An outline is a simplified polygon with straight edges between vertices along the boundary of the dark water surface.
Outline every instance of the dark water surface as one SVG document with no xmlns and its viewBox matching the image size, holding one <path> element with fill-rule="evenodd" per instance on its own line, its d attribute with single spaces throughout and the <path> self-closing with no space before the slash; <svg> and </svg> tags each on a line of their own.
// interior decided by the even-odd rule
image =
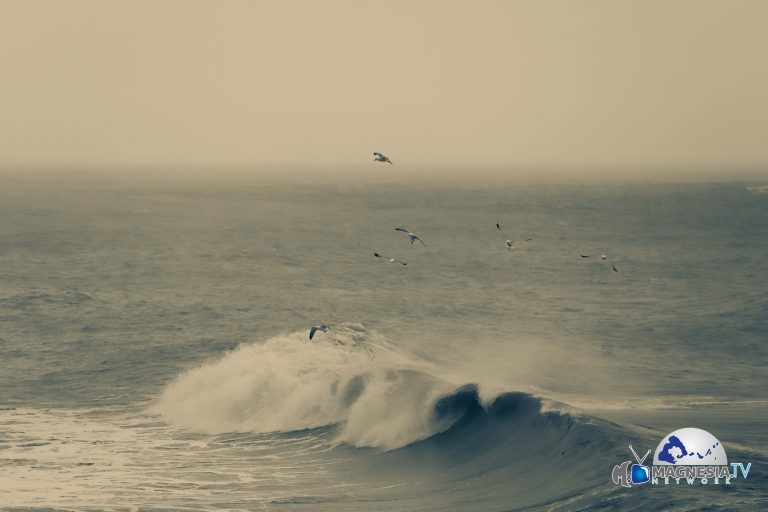
<svg viewBox="0 0 768 512">
<path fill-rule="evenodd" d="M 13 178 L 0 191 L 0 466 L 0 507 L 340 510 L 540 510 L 764 509 L 768 452 L 768 270 L 768 196 L 737 184 L 663 185 L 319 185 L 260 185 L 246 181 L 232 185 L 83 184 L 49 183 Z M 731 460 L 753 461 L 751 477 L 723 487 L 682 486 L 621 489 L 610 482 L 612 466 L 628 458 L 627 444 L 653 449 L 667 432 L 690 425 L 708 430 L 721 440 Z M 305 331 L 319 321 L 333 328 L 310 345 Z M 419 234 L 427 245 L 411 245 L 397 225 Z M 409 263 L 405 267 L 372 257 L 373 250 Z M 521 240 L 508 252 L 496 221 L 512 239 Z"/>
</svg>

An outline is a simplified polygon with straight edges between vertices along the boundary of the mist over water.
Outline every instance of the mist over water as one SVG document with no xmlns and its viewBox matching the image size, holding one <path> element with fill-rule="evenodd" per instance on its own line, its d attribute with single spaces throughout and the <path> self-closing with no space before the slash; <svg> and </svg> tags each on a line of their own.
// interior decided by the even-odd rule
<svg viewBox="0 0 768 512">
<path fill-rule="evenodd" d="M 719 489 L 684 494 L 694 505 L 736 503 L 742 509 L 759 508 L 768 441 L 759 426 L 767 417 L 768 274 L 763 263 L 768 249 L 768 196 L 739 184 L 635 185 L 480 185 L 322 184 L 110 185 L 73 186 L 20 180 L 1 190 L 0 257 L 3 273 L 0 295 L 0 417 L 0 460 L 12 470 L 3 476 L 0 506 L 105 507 L 153 505 L 174 508 L 269 508 L 327 510 L 494 510 L 535 507 L 556 509 L 667 506 L 683 496 L 672 489 L 653 489 L 622 496 L 610 483 L 610 468 L 626 458 L 628 442 L 650 447 L 674 427 L 694 426 L 711 430 L 737 458 L 754 461 L 756 476 L 723 493 Z M 401 225 L 423 237 L 426 246 L 413 245 L 393 227 Z M 507 252 L 496 221 L 512 239 L 533 239 Z M 322 321 L 333 329 L 308 342 L 308 326 Z M 409 263 L 403 267 L 372 257 L 373 250 Z M 614 273 L 599 255 L 606 254 L 620 271 Z"/>
</svg>

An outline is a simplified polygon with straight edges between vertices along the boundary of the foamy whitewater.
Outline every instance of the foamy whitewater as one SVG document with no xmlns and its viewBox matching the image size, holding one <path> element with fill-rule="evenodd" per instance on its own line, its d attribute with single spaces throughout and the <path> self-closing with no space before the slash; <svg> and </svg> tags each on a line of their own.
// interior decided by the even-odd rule
<svg viewBox="0 0 768 512">
<path fill-rule="evenodd" d="M 439 403 L 447 399 L 455 386 L 416 368 L 423 365 L 411 363 L 386 346 L 385 342 L 358 325 L 339 327 L 320 341 L 308 343 L 305 331 L 268 339 L 262 343 L 240 346 L 217 361 L 183 374 L 168 386 L 153 409 L 168 422 L 194 431 L 214 434 L 230 432 L 289 432 L 340 424 L 344 426 L 337 440 L 356 446 L 398 448 L 429 437 L 448 428 L 459 415 L 453 410 L 441 410 Z"/>
<path fill-rule="evenodd" d="M 3 509 L 88 510 L 118 509 L 375 511 L 630 510 L 765 510 L 768 462 L 768 294 L 768 198 L 759 184 L 534 186 L 508 185 L 401 186 L 382 184 L 317 185 L 204 184 L 45 182 L 9 174 L 2 190 L 0 319 L 0 505 Z M 720 439 L 730 461 L 752 462 L 749 478 L 726 485 L 643 486 L 626 489 L 611 483 L 612 466 L 632 458 L 627 446 L 653 450 L 665 435 L 684 426 L 705 429 Z M 404 225 L 418 233 L 428 245 L 413 246 L 392 227 Z M 534 238 L 510 251 L 494 226 L 498 220 L 512 239 Z M 332 328 L 308 341 L 308 326 L 323 322 Z M 409 262 L 405 267 L 372 257 L 373 250 Z M 615 273 L 598 255 L 607 254 L 620 271 Z"/>
</svg>

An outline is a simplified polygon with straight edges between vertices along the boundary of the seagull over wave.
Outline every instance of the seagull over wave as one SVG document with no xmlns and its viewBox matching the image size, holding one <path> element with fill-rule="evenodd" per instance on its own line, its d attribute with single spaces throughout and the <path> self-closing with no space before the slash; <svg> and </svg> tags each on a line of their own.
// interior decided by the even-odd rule
<svg viewBox="0 0 768 512">
<path fill-rule="evenodd" d="M 325 333 L 329 331 L 329 327 L 327 325 L 323 324 L 317 324 L 319 325 L 315 325 L 311 326 L 309 334 L 309 340 L 312 340 L 317 331 L 319 331 Z"/>
</svg>

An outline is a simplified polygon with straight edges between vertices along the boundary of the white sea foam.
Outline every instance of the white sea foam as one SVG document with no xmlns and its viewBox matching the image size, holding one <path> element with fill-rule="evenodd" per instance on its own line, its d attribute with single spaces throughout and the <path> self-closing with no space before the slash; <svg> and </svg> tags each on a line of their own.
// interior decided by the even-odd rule
<svg viewBox="0 0 768 512">
<path fill-rule="evenodd" d="M 381 336 L 353 325 L 339 328 L 309 343 L 304 332 L 273 337 L 264 342 L 243 345 L 219 359 L 183 373 L 165 389 L 151 410 L 173 425 L 203 433 L 293 431 L 336 424 L 341 425 L 339 440 L 355 446 L 371 446 L 392 449 L 423 439 L 451 425 L 451 418 L 437 418 L 432 410 L 436 401 L 457 386 L 430 375 L 428 365 L 395 353 Z"/>
</svg>

